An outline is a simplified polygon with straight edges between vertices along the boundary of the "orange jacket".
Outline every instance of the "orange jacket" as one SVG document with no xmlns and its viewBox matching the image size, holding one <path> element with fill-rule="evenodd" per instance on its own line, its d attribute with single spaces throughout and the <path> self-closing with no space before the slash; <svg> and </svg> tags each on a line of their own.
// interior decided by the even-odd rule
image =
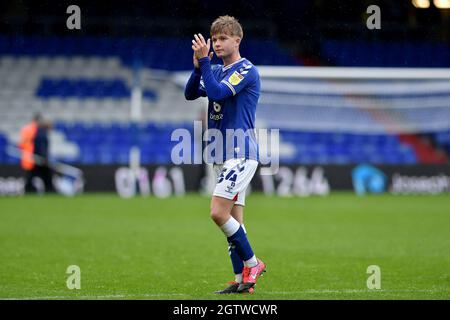
<svg viewBox="0 0 450 320">
<path fill-rule="evenodd" d="M 32 170 L 35 164 L 33 156 L 34 150 L 34 139 L 36 135 L 38 127 L 36 122 L 33 121 L 22 128 L 20 134 L 20 139 L 19 148 L 22 150 L 21 165 L 24 170 Z"/>
</svg>

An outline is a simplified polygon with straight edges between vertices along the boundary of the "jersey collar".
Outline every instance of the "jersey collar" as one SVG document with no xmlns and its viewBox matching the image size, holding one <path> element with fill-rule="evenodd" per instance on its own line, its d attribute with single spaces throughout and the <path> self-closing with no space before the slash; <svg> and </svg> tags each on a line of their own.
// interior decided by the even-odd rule
<svg viewBox="0 0 450 320">
<path fill-rule="evenodd" d="M 229 69 L 236 64 L 243 61 L 246 58 L 242 58 L 229 65 L 222 67 L 222 70 L 223 72 Z"/>
</svg>

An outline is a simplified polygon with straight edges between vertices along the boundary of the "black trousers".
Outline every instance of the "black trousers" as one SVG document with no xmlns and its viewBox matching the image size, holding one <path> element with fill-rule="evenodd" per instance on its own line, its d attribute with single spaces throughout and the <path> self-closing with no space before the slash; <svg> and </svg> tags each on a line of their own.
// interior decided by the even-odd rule
<svg viewBox="0 0 450 320">
<path fill-rule="evenodd" d="M 32 181 L 34 177 L 38 177 L 42 180 L 44 184 L 45 192 L 54 192 L 55 190 L 53 186 L 52 179 L 53 173 L 51 167 L 45 166 L 35 165 L 33 169 L 25 171 L 25 193 L 37 192 L 38 191 L 34 185 L 33 185 Z"/>
</svg>

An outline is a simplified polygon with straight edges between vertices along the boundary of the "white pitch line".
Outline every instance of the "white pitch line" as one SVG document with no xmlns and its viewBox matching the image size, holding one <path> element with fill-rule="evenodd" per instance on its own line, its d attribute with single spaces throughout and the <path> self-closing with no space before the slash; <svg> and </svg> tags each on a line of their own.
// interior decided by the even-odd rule
<svg viewBox="0 0 450 320">
<path fill-rule="evenodd" d="M 37 300 L 60 299 L 106 299 L 119 298 L 142 297 L 149 297 L 172 296 L 191 296 L 187 294 L 177 293 L 158 293 L 156 294 L 137 294 L 115 295 L 104 295 L 94 296 L 96 295 L 88 296 L 50 296 L 32 297 L 28 297 L 6 298 L 0 298 L 0 300 Z"/>
<path fill-rule="evenodd" d="M 427 289 L 421 290 L 423 289 L 413 290 L 394 290 L 372 289 L 354 289 L 332 290 L 318 290 L 310 289 L 312 290 L 295 291 L 291 291 L 269 292 L 260 292 L 263 294 L 272 294 L 274 295 L 279 294 L 283 295 L 294 294 L 308 294 L 308 293 L 312 294 L 319 293 L 317 294 L 328 293 L 371 293 L 375 292 L 386 293 L 415 293 L 413 292 L 422 293 L 450 293 L 450 290 L 435 290 Z"/>
<path fill-rule="evenodd" d="M 339 294 L 354 293 L 450 293 L 450 290 L 435 290 L 429 289 L 407 290 L 394 290 L 372 289 L 374 290 L 366 289 L 354 289 L 332 290 L 325 289 L 321 290 L 309 289 L 311 290 L 293 291 L 261 291 L 261 295 L 279 295 L 302 294 L 318 294 L 335 293 Z M 111 295 L 89 296 L 52 296 L 30 297 L 6 298 L 0 298 L 0 300 L 37 300 L 60 299 L 111 299 L 115 298 L 148 297 L 181 296 L 192 296 L 192 295 L 180 293 L 157 293 L 153 294 L 133 294 Z"/>
</svg>

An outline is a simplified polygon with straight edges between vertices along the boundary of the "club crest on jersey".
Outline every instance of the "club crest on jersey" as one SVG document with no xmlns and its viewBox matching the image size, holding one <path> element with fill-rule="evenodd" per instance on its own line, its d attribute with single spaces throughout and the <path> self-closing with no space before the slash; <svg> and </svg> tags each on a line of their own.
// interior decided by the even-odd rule
<svg viewBox="0 0 450 320">
<path fill-rule="evenodd" d="M 221 110 L 221 105 L 216 102 L 213 102 L 213 107 L 215 112 L 220 112 Z"/>
<path fill-rule="evenodd" d="M 233 85 L 236 85 L 240 83 L 244 77 L 236 71 L 229 77 L 228 82 Z"/>
</svg>

